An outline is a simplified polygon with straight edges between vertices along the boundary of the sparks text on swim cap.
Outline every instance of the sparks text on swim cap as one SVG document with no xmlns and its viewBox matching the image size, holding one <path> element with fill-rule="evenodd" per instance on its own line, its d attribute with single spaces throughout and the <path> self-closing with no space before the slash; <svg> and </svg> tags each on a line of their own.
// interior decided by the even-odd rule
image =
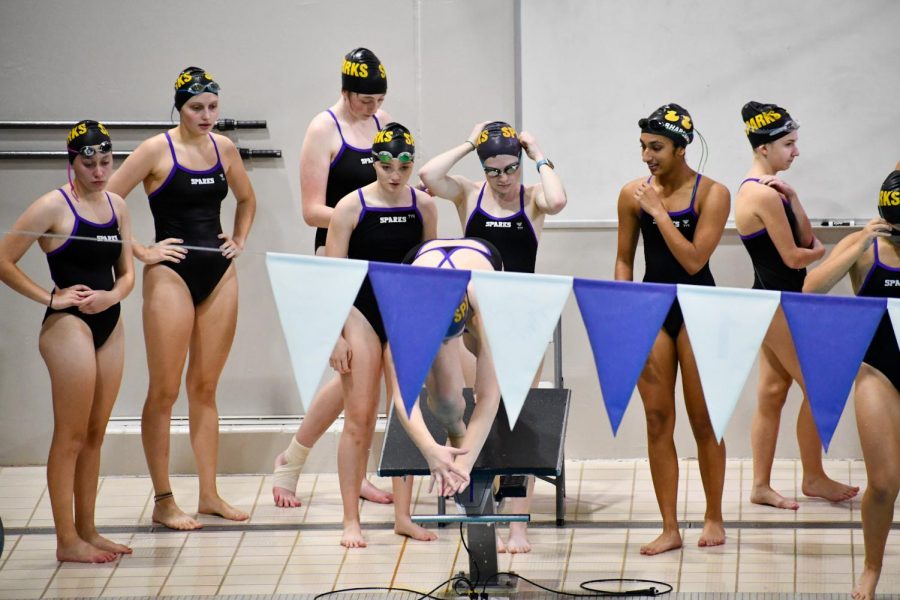
<svg viewBox="0 0 900 600">
<path fill-rule="evenodd" d="M 763 113 L 761 113 L 746 121 L 745 122 L 746 130 L 745 128 L 745 133 L 754 132 L 767 125 L 777 121 L 782 118 L 782 114 L 772 110 L 770 110 Z"/>
<path fill-rule="evenodd" d="M 507 127 L 501 127 L 501 133 L 502 137 L 507 138 L 518 138 L 516 130 L 512 127 Z M 480 145 L 488 140 L 490 131 L 483 130 L 479 137 L 476 145 Z"/>
<path fill-rule="evenodd" d="M 895 206 L 900 205 L 900 191 L 894 191 L 880 190 L 879 197 L 879 206 Z"/>
</svg>

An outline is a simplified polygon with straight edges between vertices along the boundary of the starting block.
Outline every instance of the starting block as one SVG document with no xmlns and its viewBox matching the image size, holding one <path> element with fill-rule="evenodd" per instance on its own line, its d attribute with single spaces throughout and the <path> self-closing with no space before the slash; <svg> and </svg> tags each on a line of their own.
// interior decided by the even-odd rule
<svg viewBox="0 0 900 600">
<path fill-rule="evenodd" d="M 533 475 L 557 485 L 557 523 L 561 525 L 564 493 L 564 444 L 571 391 L 566 389 L 531 389 L 527 397 L 514 429 L 510 430 L 505 410 L 499 409 L 487 439 L 471 473 L 470 487 L 454 497 L 458 508 L 464 514 L 448 515 L 439 507 L 441 515 L 413 515 L 413 521 L 420 523 L 465 523 L 467 528 L 467 543 L 469 551 L 469 580 L 476 585 L 515 590 L 515 578 L 498 577 L 498 564 L 495 525 L 499 522 L 529 521 L 530 515 L 497 515 L 497 503 L 494 496 L 494 479 L 502 475 Z M 414 475 L 430 476 L 428 465 L 392 410 L 385 433 L 378 474 L 383 477 Z M 418 401 L 427 427 L 437 443 L 446 444 L 447 432 L 428 409 L 426 393 L 423 389 Z M 467 424 L 474 408 L 474 398 L 471 389 L 465 389 L 464 394 L 466 402 L 464 420 Z"/>
</svg>

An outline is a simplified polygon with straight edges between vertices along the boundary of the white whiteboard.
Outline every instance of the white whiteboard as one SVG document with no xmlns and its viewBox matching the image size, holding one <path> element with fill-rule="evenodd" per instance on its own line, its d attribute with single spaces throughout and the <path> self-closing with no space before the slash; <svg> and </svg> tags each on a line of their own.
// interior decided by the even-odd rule
<svg viewBox="0 0 900 600">
<path fill-rule="evenodd" d="M 711 148 L 705 173 L 735 191 L 751 162 L 750 146 L 744 134 L 740 108 L 749 100 L 780 104 L 800 123 L 799 157 L 783 177 L 795 186 L 811 218 L 868 218 L 876 214 L 877 189 L 900 158 L 900 3 L 896 0 L 758 0 L 746 3 L 729 0 L 521 0 L 521 70 L 522 128 L 535 134 L 545 152 L 554 161 L 570 195 L 567 209 L 549 221 L 615 220 L 617 195 L 624 182 L 648 173 L 640 160 L 638 120 L 666 102 L 677 102 L 689 110 L 697 128 Z M 696 169 L 701 153 L 697 137 L 688 149 L 688 162 Z M 537 177 L 529 168 L 525 176 L 533 183 Z"/>
</svg>

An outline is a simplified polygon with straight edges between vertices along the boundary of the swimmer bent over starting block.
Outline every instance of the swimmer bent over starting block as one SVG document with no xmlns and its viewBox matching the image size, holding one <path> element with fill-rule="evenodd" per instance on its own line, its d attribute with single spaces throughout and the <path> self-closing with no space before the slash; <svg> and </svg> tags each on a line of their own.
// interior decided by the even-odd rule
<svg viewBox="0 0 900 600">
<path fill-rule="evenodd" d="M 411 439 L 427 461 L 431 476 L 430 492 L 436 487 L 438 495 L 448 496 L 461 492 L 469 485 L 471 471 L 488 436 L 500 403 L 500 393 L 490 352 L 484 341 L 483 326 L 470 283 L 432 365 L 426 384 L 429 408 L 448 433 L 448 446 L 437 443 L 425 423 L 418 402 L 408 419 L 399 390 L 396 374 L 392 372 L 395 412 Z M 455 240 L 433 240 L 425 242 L 410 251 L 403 262 L 415 266 L 469 270 L 502 270 L 502 261 L 498 249 L 488 242 L 475 237 Z M 477 359 L 475 389 L 477 403 L 467 426 L 463 420 L 466 404 L 463 394 L 465 384 L 459 344 L 464 343 Z"/>
</svg>

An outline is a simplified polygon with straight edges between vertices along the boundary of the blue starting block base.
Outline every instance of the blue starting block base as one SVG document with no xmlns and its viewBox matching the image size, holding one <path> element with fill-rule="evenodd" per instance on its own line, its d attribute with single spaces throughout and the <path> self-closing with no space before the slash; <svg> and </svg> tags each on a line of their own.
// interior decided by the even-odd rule
<svg viewBox="0 0 900 600">
<path fill-rule="evenodd" d="M 473 468 L 470 486 L 454 498 L 460 515 L 446 515 L 443 502 L 439 502 L 439 515 L 413 516 L 413 521 L 439 523 L 460 522 L 466 524 L 469 555 L 469 580 L 480 588 L 484 586 L 506 592 L 515 590 L 515 577 L 499 576 L 495 526 L 499 522 L 529 521 L 529 515 L 498 515 L 493 490 L 494 479 L 500 475 L 533 475 L 551 482 L 557 487 L 557 525 L 564 522 L 564 443 L 571 392 L 566 389 L 533 389 L 529 393 L 514 429 L 510 429 L 505 410 L 500 409 L 485 444 Z M 383 477 L 413 475 L 430 476 L 427 463 L 392 410 L 385 434 L 378 474 Z M 426 394 L 424 390 L 418 399 L 424 420 L 437 443 L 447 443 L 446 431 L 428 409 Z M 467 423 L 475 406 L 472 390 L 466 388 L 464 395 L 467 404 L 464 419 Z"/>
</svg>

